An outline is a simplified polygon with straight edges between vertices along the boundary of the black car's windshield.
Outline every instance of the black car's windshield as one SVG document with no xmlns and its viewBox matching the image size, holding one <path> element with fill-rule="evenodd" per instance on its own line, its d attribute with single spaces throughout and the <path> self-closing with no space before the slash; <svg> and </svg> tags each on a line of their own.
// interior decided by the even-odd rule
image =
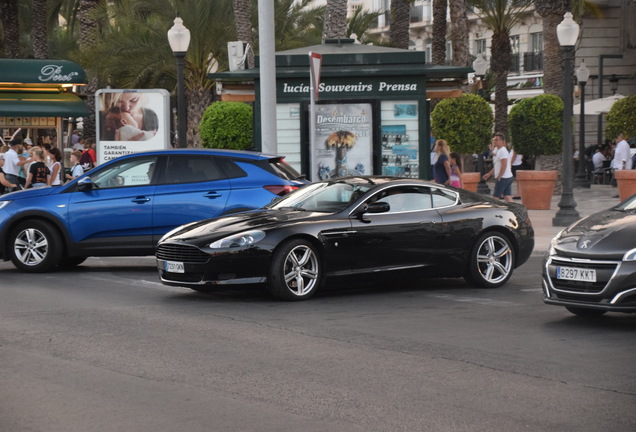
<svg viewBox="0 0 636 432">
<path fill-rule="evenodd" d="M 616 207 L 615 208 L 620 211 L 636 211 L 636 195 L 631 198 Z"/>
<path fill-rule="evenodd" d="M 282 198 L 269 206 L 269 208 L 276 209 L 294 209 L 319 212 L 337 212 L 346 208 L 349 204 L 354 202 L 370 189 L 374 185 L 365 183 L 358 184 L 354 184 L 342 182 L 321 182 L 308 185 Z"/>
</svg>

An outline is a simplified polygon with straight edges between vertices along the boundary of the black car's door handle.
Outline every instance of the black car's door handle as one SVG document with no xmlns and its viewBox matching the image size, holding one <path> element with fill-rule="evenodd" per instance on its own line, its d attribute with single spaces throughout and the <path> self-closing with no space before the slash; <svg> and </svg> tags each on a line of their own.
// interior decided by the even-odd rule
<svg viewBox="0 0 636 432">
<path fill-rule="evenodd" d="M 140 204 L 142 204 L 150 201 L 150 198 L 144 196 L 140 196 L 135 198 L 131 201 Z"/>
<path fill-rule="evenodd" d="M 209 199 L 213 199 L 218 198 L 222 196 L 223 195 L 215 191 L 212 191 L 207 193 L 203 196 Z"/>
</svg>

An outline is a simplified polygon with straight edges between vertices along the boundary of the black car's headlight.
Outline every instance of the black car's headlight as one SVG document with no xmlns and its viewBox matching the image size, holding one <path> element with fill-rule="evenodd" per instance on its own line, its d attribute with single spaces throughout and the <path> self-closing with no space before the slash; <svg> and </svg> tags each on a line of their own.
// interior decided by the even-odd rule
<svg viewBox="0 0 636 432">
<path fill-rule="evenodd" d="M 0 201 L 0 209 L 2 209 L 8 205 L 11 201 Z"/>
<path fill-rule="evenodd" d="M 265 232 L 260 230 L 252 230 L 229 236 L 211 243 L 209 247 L 213 249 L 218 249 L 238 247 L 243 247 L 252 245 L 262 240 L 265 236 Z"/>
<path fill-rule="evenodd" d="M 624 260 L 622 261 L 636 261 L 636 249 L 631 249 L 625 253 L 622 259 Z"/>
</svg>

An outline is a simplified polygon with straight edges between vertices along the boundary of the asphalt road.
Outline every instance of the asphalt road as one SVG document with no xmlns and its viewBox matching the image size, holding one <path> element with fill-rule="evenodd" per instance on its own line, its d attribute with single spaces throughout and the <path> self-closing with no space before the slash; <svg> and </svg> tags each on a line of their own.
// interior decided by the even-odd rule
<svg viewBox="0 0 636 432">
<path fill-rule="evenodd" d="M 35 275 L 20 274 L 8 263 L 0 263 L 0 431 L 14 432 L 277 431 L 636 431 L 636 315 L 609 314 L 599 319 L 587 320 L 574 316 L 562 308 L 543 305 L 541 298 L 538 257 L 531 258 L 504 288 L 487 290 L 473 288 L 461 280 L 378 282 L 370 286 L 343 286 L 320 294 L 309 302 L 291 303 L 277 302 L 257 290 L 226 290 L 209 295 L 159 284 L 152 259 L 91 259 L 74 271 Z"/>
</svg>

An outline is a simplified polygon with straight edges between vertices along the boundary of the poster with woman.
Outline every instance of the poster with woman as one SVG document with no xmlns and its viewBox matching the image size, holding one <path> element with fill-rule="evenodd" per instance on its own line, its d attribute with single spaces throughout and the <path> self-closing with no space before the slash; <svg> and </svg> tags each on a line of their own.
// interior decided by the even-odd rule
<svg viewBox="0 0 636 432">
<path fill-rule="evenodd" d="M 352 175 L 367 175 L 372 174 L 372 105 L 365 103 L 356 104 L 322 104 L 316 106 L 316 127 L 313 154 L 312 179 L 321 180 Z"/>
<path fill-rule="evenodd" d="M 98 164 L 123 155 L 143 151 L 168 148 L 170 143 L 169 116 L 169 93 L 163 89 L 101 89 L 96 94 L 97 131 L 98 129 L 97 152 Z"/>
</svg>

